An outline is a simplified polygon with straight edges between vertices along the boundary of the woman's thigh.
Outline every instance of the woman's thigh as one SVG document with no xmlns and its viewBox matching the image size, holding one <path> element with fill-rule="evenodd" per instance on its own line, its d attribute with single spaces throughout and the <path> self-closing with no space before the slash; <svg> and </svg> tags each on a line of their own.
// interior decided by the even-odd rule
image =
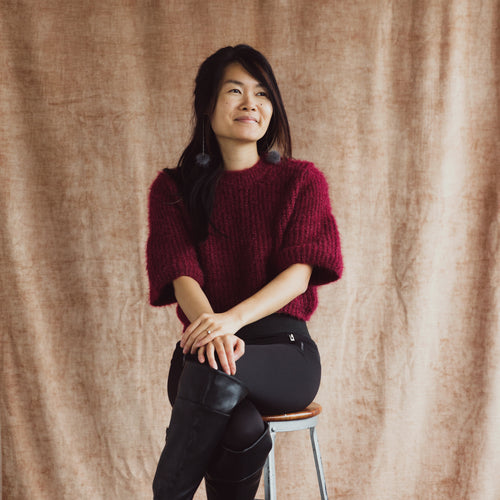
<svg viewBox="0 0 500 500">
<path fill-rule="evenodd" d="M 316 347 L 284 344 L 270 344 L 266 345 L 246 345 L 244 356 L 238 360 L 236 365 L 237 371 L 235 376 L 245 384 L 249 390 L 248 398 L 254 403 L 261 413 L 268 414 L 297 411 L 302 409 L 314 399 L 319 387 L 321 375 L 321 367 L 319 355 Z"/>
<path fill-rule="evenodd" d="M 249 391 L 248 399 L 253 402 L 261 413 L 268 414 L 297 411 L 302 409 L 313 400 L 318 390 L 321 376 L 321 367 L 319 354 L 315 345 L 267 344 L 265 345 L 246 345 L 244 356 L 237 361 L 236 366 L 237 371 L 235 376 L 245 384 Z M 183 360 L 182 349 L 177 345 L 172 359 L 168 383 L 168 391 L 171 404 L 175 401 L 178 381 L 182 372 Z M 189 356 L 193 360 L 197 359 L 193 356 Z"/>
</svg>

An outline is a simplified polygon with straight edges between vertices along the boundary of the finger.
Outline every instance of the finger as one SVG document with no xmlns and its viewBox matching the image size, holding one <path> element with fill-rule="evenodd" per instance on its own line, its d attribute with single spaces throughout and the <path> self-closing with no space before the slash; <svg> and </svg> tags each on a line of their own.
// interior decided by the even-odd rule
<svg viewBox="0 0 500 500">
<path fill-rule="evenodd" d="M 207 328 L 208 329 L 203 332 L 203 334 L 198 337 L 196 341 L 193 345 L 195 348 L 200 347 L 207 344 L 212 341 L 217 337 L 221 335 L 222 331 L 220 327 L 215 327 L 214 326 Z"/>
<path fill-rule="evenodd" d="M 208 327 L 206 326 L 207 322 L 211 321 L 211 314 L 207 313 L 203 313 L 194 321 L 187 327 L 183 334 L 181 338 L 181 347 L 183 347 L 187 339 L 194 333 L 205 330 Z"/>
<path fill-rule="evenodd" d="M 233 335 L 229 335 L 224 338 L 224 346 L 227 359 L 230 370 L 230 374 L 233 375 L 236 373 L 236 361 L 234 353 L 235 344 Z"/>
<path fill-rule="evenodd" d="M 243 340 L 239 338 L 238 338 L 234 348 L 234 358 L 236 362 L 239 359 L 244 355 L 245 351 L 245 344 Z"/>
<path fill-rule="evenodd" d="M 186 344 L 186 348 L 190 348 L 192 355 L 196 350 L 197 348 L 207 344 L 212 340 L 212 336 L 215 337 L 215 336 L 210 328 L 202 330 L 200 326 L 200 330 L 192 335 L 190 341 Z"/>
<path fill-rule="evenodd" d="M 225 346 L 223 341 L 217 339 L 212 343 L 216 345 L 215 346 L 221 367 L 223 371 L 229 375 L 233 374 L 232 373 L 226 350 L 226 346 Z M 232 354 L 232 347 L 230 347 L 230 351 Z"/>
<path fill-rule="evenodd" d="M 206 356 L 208 360 L 209 365 L 214 369 L 218 369 L 218 367 L 217 363 L 215 359 L 215 349 L 213 343 L 211 343 L 206 346 Z"/>
<path fill-rule="evenodd" d="M 199 318 L 194 321 L 194 322 L 190 324 L 182 334 L 180 344 L 183 348 L 185 343 L 188 338 L 189 338 L 193 331 L 195 331 L 199 324 L 201 320 Z"/>
<path fill-rule="evenodd" d="M 198 340 L 199 336 L 204 334 L 204 330 L 199 327 L 191 333 L 191 335 L 185 340 L 183 350 L 184 354 L 191 352 L 193 355 L 195 351 L 194 347 L 194 343 Z"/>
<path fill-rule="evenodd" d="M 190 352 L 192 352 L 192 346 L 195 341 L 196 341 L 196 336 L 195 338 L 194 333 L 192 333 L 184 342 L 183 349 L 183 353 L 186 354 Z"/>
<path fill-rule="evenodd" d="M 206 348 L 207 347 L 203 346 L 198 349 L 198 359 L 200 363 L 204 363 L 205 361 L 205 352 Z"/>
</svg>

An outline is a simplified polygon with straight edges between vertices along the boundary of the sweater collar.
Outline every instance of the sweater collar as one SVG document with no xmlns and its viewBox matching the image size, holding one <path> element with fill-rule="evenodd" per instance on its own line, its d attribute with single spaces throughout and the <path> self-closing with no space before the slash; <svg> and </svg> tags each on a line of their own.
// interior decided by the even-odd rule
<svg viewBox="0 0 500 500">
<path fill-rule="evenodd" d="M 219 181 L 228 185 L 236 185 L 243 186 L 254 182 L 262 178 L 268 169 L 274 166 L 268 163 L 264 159 L 260 158 L 253 166 L 242 170 L 230 171 L 224 170 Z"/>
</svg>

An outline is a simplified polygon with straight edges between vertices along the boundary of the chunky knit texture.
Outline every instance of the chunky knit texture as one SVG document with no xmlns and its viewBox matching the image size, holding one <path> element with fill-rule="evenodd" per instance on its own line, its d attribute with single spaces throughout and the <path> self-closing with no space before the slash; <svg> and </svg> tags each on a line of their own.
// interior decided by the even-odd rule
<svg viewBox="0 0 500 500">
<path fill-rule="evenodd" d="M 147 245 L 147 264 L 150 286 L 150 301 L 152 305 L 160 306 L 176 302 L 172 281 L 183 275 L 192 277 L 199 282 L 215 312 L 224 312 L 255 293 L 285 269 L 295 263 L 308 263 L 314 267 L 308 290 L 278 312 L 308 321 L 317 306 L 317 286 L 339 279 L 343 269 L 338 231 L 331 211 L 327 183 L 323 175 L 312 163 L 296 160 L 283 160 L 275 166 L 262 160 L 244 171 L 224 172 L 217 186 L 212 220 L 214 228 L 210 227 L 208 239 L 197 246 L 193 244 L 189 217 L 172 177 L 162 171 L 153 183 L 150 191 L 149 210 L 150 233 Z M 186 328 L 189 321 L 178 306 L 177 313 Z"/>
</svg>

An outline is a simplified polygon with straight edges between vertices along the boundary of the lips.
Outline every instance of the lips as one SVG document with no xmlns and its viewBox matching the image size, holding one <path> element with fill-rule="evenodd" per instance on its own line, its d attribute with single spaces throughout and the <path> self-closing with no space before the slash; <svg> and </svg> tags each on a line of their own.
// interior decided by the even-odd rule
<svg viewBox="0 0 500 500">
<path fill-rule="evenodd" d="M 240 116 L 235 119 L 235 121 L 247 123 L 257 123 L 257 119 L 255 117 L 249 116 Z"/>
</svg>

